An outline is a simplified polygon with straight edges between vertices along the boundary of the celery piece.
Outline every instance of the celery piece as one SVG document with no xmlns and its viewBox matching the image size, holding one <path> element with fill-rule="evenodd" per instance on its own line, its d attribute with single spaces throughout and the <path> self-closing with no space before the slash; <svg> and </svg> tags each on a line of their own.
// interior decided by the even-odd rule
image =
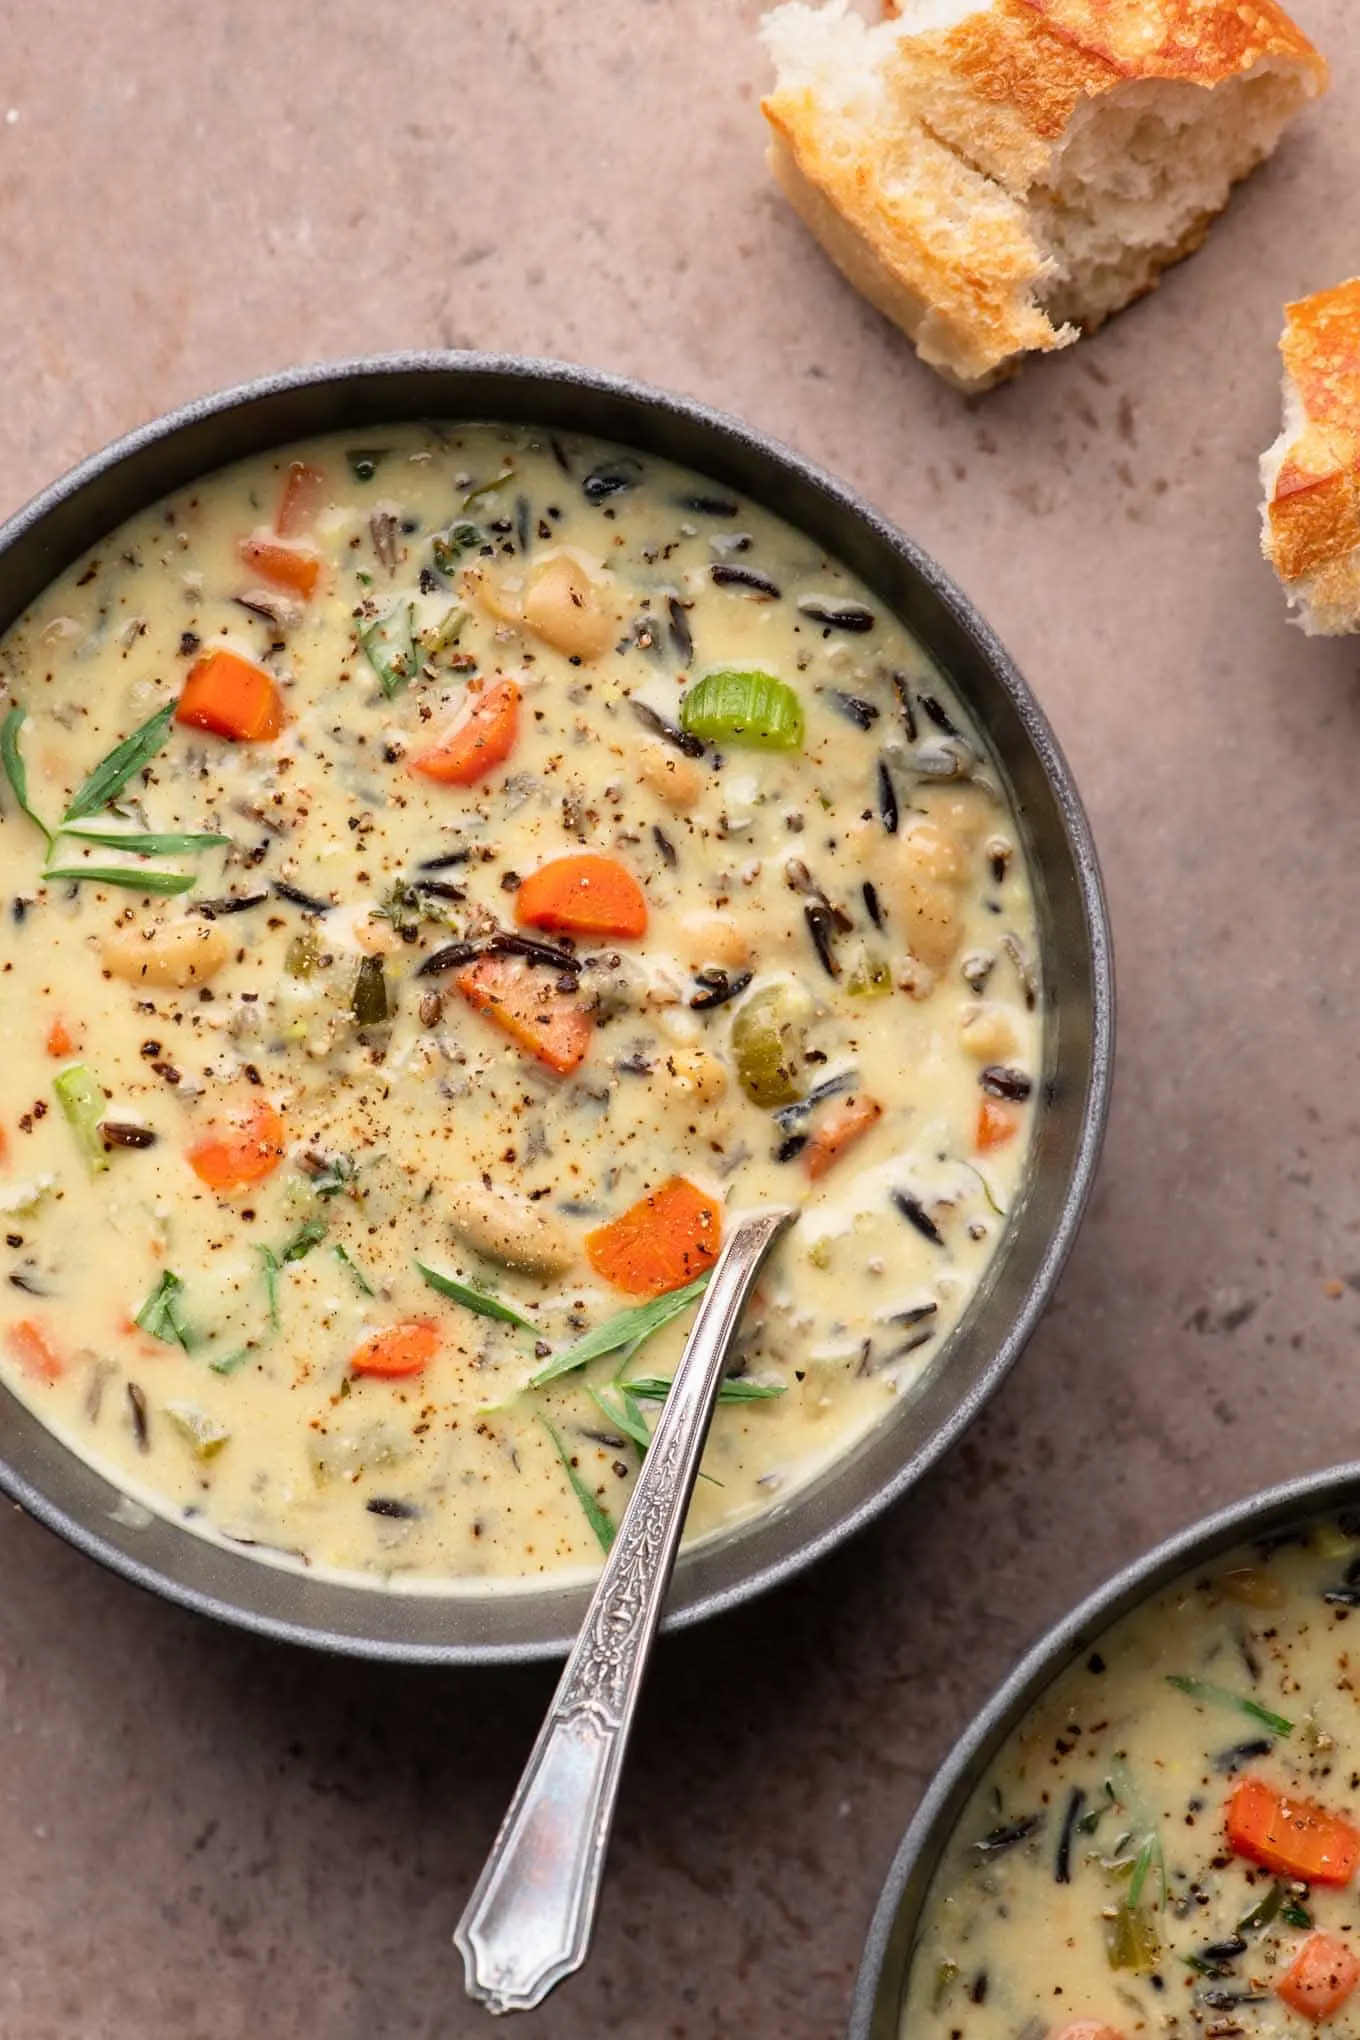
<svg viewBox="0 0 1360 2040">
<path fill-rule="evenodd" d="M 785 682 L 758 670 L 720 668 L 710 671 L 688 690 L 680 707 L 680 725 L 685 732 L 707 742 L 774 750 L 800 750 L 804 739 L 804 715 L 797 694 Z"/>
<path fill-rule="evenodd" d="M 206 1461 L 217 1455 L 230 1440 L 231 1433 L 229 1428 L 193 1403 L 173 1402 L 166 1405 L 166 1413 L 189 1445 L 195 1457 Z"/>
<path fill-rule="evenodd" d="M 87 1065 L 76 1063 L 61 1071 L 54 1080 L 54 1092 L 90 1170 L 95 1173 L 104 1172 L 110 1165 L 100 1130 L 105 1107 L 105 1093 Z"/>
</svg>

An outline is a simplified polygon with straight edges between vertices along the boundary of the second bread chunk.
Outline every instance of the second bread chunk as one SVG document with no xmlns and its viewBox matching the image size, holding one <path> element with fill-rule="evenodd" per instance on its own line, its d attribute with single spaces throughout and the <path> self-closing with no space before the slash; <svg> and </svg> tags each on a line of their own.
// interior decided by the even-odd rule
<svg viewBox="0 0 1360 2040">
<path fill-rule="evenodd" d="M 897 17 L 870 25 L 840 0 L 819 8 L 794 0 L 766 17 L 763 32 L 779 76 L 763 107 L 774 134 L 771 162 L 784 192 L 851 281 L 912 338 L 923 360 L 964 389 L 986 389 L 1027 353 L 1063 347 L 1153 286 L 1160 271 L 1196 248 L 1236 182 L 1271 153 L 1292 114 L 1326 85 L 1326 65 L 1274 0 L 911 0 Z"/>
</svg>

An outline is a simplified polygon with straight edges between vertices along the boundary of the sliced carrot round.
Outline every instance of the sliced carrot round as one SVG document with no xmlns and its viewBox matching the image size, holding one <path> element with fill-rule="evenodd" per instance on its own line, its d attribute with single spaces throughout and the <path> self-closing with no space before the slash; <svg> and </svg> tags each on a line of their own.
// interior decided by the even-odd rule
<svg viewBox="0 0 1360 2040">
<path fill-rule="evenodd" d="M 291 592 L 306 600 L 314 593 L 320 573 L 320 559 L 311 551 L 255 534 L 239 541 L 238 552 L 244 563 L 274 585 Z"/>
<path fill-rule="evenodd" d="M 7 1348 L 24 1373 L 32 1378 L 50 1383 L 55 1382 L 65 1372 L 65 1363 L 51 1345 L 41 1328 L 33 1320 L 22 1320 L 8 1327 L 5 1336 Z"/>
<path fill-rule="evenodd" d="M 463 998 L 520 1046 L 561 1075 L 576 1069 L 587 1054 L 593 1030 L 593 1019 L 573 994 L 557 989 L 548 971 L 507 957 L 486 955 L 458 972 L 453 981 Z"/>
<path fill-rule="evenodd" d="M 188 674 L 176 711 L 175 721 L 235 741 L 268 741 L 278 736 L 285 723 L 282 700 L 272 675 L 241 655 L 223 648 L 212 650 L 196 662 Z"/>
<path fill-rule="evenodd" d="M 516 918 L 520 925 L 600 937 L 636 938 L 645 934 L 648 920 L 646 898 L 638 881 L 626 867 L 611 857 L 589 851 L 559 857 L 526 876 L 516 895 Z"/>
<path fill-rule="evenodd" d="M 411 770 L 438 783 L 465 786 L 478 782 L 507 760 L 517 740 L 521 694 L 516 682 L 504 678 L 474 698 L 465 716 L 432 744 L 407 756 Z"/>
<path fill-rule="evenodd" d="M 1240 1780 L 1229 1801 L 1226 1819 L 1227 1838 L 1231 1849 L 1281 1876 L 1326 1885 L 1348 1885 L 1360 1860 L 1360 1830 L 1343 1818 L 1310 1801 L 1276 1789 L 1263 1778 L 1252 1776 Z"/>
<path fill-rule="evenodd" d="M 591 1266 L 605 1281 L 629 1294 L 654 1297 L 680 1286 L 700 1275 L 716 1261 L 722 1238 L 722 1207 L 687 1179 L 676 1176 L 667 1180 L 616 1219 L 586 1236 L 585 1251 Z"/>
<path fill-rule="evenodd" d="M 277 1167 L 285 1151 L 285 1127 L 277 1110 L 266 1098 L 256 1096 L 235 1107 L 214 1122 L 208 1133 L 188 1150 L 188 1160 L 199 1180 L 219 1194 L 228 1194 L 265 1180 Z"/>
<path fill-rule="evenodd" d="M 436 1322 L 429 1319 L 405 1320 L 377 1331 L 364 1341 L 351 1356 L 350 1368 L 353 1373 L 384 1378 L 397 1378 L 420 1373 L 434 1356 L 440 1346 L 440 1331 Z"/>
</svg>

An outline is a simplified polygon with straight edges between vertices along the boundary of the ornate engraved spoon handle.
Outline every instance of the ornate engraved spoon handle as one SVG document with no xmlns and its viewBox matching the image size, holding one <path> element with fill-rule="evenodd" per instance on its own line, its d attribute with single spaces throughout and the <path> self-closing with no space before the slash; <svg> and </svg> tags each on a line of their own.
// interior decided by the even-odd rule
<svg viewBox="0 0 1360 2040">
<path fill-rule="evenodd" d="M 726 1357 L 747 1295 L 771 1246 L 796 1215 L 786 1208 L 744 1215 L 733 1223 L 697 1315 L 630 1501 L 544 1724 L 454 1940 L 465 1958 L 467 1994 L 497 2013 L 531 2008 L 586 1959 L 626 1747 Z"/>
</svg>

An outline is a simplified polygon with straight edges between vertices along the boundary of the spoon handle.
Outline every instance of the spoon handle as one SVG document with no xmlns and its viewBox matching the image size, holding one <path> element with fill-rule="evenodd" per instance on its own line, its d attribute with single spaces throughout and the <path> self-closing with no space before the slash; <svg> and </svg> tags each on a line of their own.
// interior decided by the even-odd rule
<svg viewBox="0 0 1360 2040">
<path fill-rule="evenodd" d="M 589 1946 L 625 1751 L 726 1357 L 746 1299 L 770 1248 L 796 1214 L 786 1209 L 766 1209 L 735 1220 L 703 1298 L 634 1489 L 538 1739 L 453 1941 L 465 1958 L 467 1994 L 497 2013 L 531 2008 L 584 1961 Z"/>
</svg>

